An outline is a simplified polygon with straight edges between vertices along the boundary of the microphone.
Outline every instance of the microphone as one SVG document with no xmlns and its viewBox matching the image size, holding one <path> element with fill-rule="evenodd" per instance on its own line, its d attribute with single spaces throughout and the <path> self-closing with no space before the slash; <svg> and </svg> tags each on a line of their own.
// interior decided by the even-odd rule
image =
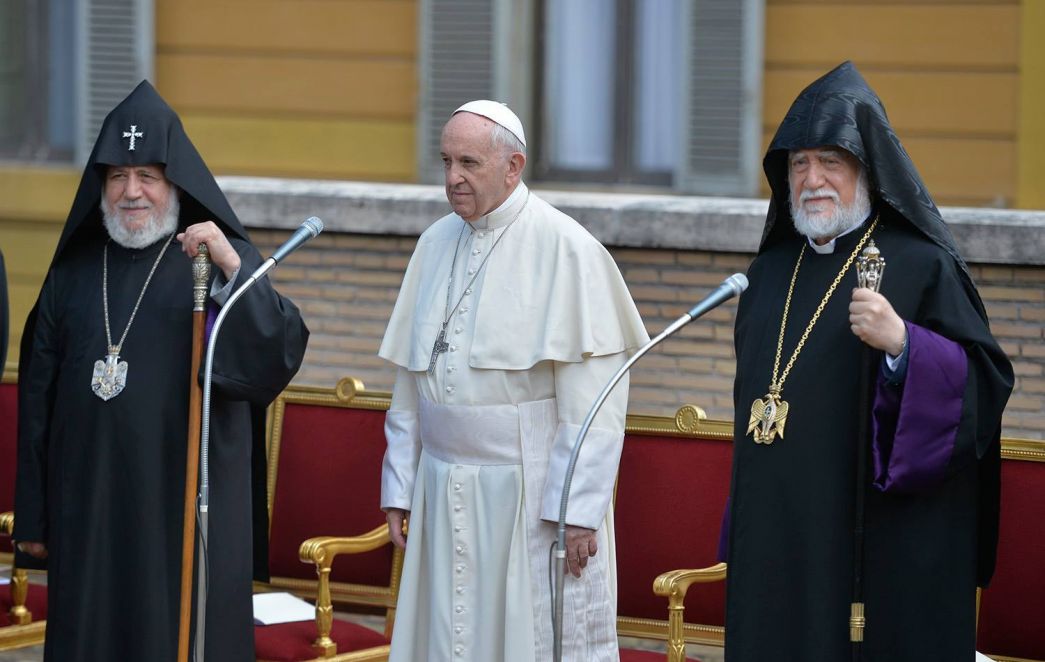
<svg viewBox="0 0 1045 662">
<path fill-rule="evenodd" d="M 687 314 L 692 319 L 696 319 L 730 299 L 739 295 L 747 289 L 749 282 L 746 276 L 740 273 L 736 273 L 726 279 L 711 293 L 691 309 Z"/>
<path fill-rule="evenodd" d="M 750 283 L 744 274 L 734 273 L 706 297 L 637 351 L 615 374 L 596 399 L 582 424 L 571 453 L 565 476 L 559 514 L 556 543 L 551 552 L 554 557 L 550 562 L 558 565 L 554 575 L 552 620 L 553 624 L 553 662 L 562 662 L 562 630 L 566 565 L 565 524 L 570 488 L 580 450 L 594 418 L 612 390 L 634 364 L 652 348 L 690 322 L 746 290 Z"/>
<path fill-rule="evenodd" d="M 304 243 L 320 234 L 324 228 L 323 221 L 314 215 L 305 220 L 288 240 L 275 251 L 250 277 L 250 281 L 257 280 L 273 268 L 288 255 L 300 247 Z"/>
<path fill-rule="evenodd" d="M 277 263 L 281 261 L 289 254 L 298 248 L 307 241 L 315 237 L 323 231 L 324 227 L 323 221 L 314 215 L 305 220 L 288 240 L 274 252 L 270 259 Z"/>
<path fill-rule="evenodd" d="M 323 221 L 314 216 L 305 220 L 288 240 L 230 295 L 218 313 L 211 328 L 205 355 L 201 420 L 200 459 L 200 476 L 197 506 L 199 546 L 200 553 L 196 571 L 197 575 L 195 658 L 200 662 L 204 661 L 204 646 L 206 630 L 206 608 L 208 589 L 206 578 L 208 559 L 206 554 L 209 531 L 209 451 L 213 366 L 216 343 L 225 318 L 238 300 L 264 275 L 284 258 L 323 230 Z"/>
</svg>

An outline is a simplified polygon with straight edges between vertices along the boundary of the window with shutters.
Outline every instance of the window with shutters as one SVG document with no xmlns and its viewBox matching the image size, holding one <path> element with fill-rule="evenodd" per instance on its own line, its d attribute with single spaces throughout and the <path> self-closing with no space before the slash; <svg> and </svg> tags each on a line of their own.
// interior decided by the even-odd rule
<svg viewBox="0 0 1045 662">
<path fill-rule="evenodd" d="M 154 49 L 153 0 L 0 0 L 0 158 L 34 161 L 85 161 L 105 115 L 141 81 L 152 76 Z"/>
<path fill-rule="evenodd" d="M 506 102 L 520 116 L 528 135 L 528 178 L 558 183 L 667 186 L 684 193 L 743 196 L 757 195 L 760 170 L 764 0 L 420 0 L 421 18 L 418 160 L 419 179 L 429 184 L 443 181 L 438 159 L 440 130 L 454 108 L 469 100 L 483 98 Z"/>
<path fill-rule="evenodd" d="M 36 161 L 68 161 L 73 157 L 75 140 L 74 89 L 73 83 L 74 63 L 72 21 L 75 0 L 0 0 L 0 158 Z"/>
</svg>

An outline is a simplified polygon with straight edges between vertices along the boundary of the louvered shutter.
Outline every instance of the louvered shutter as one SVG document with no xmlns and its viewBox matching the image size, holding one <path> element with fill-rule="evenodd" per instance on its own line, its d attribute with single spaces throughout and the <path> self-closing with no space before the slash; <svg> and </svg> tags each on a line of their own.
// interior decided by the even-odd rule
<svg viewBox="0 0 1045 662">
<path fill-rule="evenodd" d="M 419 179 L 425 183 L 442 183 L 442 172 L 439 156 L 441 130 L 453 110 L 469 100 L 493 97 L 495 64 L 495 0 L 422 0 L 421 11 L 420 100 L 418 123 L 417 158 Z"/>
<path fill-rule="evenodd" d="M 752 196 L 757 194 L 760 168 L 764 0 L 691 0 L 684 3 L 684 49 L 686 60 L 684 68 L 682 129 L 683 146 L 674 186 L 681 192 L 708 195 Z"/>
<path fill-rule="evenodd" d="M 96 139 L 102 122 L 107 113 L 128 94 L 144 78 L 152 79 L 155 47 L 153 0 L 81 0 L 77 5 L 77 19 L 80 36 L 77 79 L 78 120 L 76 159 L 80 163 L 85 162 Z"/>
</svg>

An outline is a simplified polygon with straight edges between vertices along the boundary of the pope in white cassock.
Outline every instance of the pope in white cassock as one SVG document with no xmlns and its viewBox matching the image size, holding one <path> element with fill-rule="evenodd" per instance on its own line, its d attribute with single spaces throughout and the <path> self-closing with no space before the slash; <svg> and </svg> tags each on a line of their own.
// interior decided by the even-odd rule
<svg viewBox="0 0 1045 662">
<path fill-rule="evenodd" d="M 446 192 L 453 211 L 422 233 L 408 267 L 379 354 L 399 367 L 386 427 L 387 446 L 382 475 L 382 502 L 395 544 L 407 547 L 391 653 L 392 662 L 469 660 L 479 662 L 544 662 L 552 659 L 551 547 L 554 541 L 566 466 L 580 427 L 595 397 L 624 362 L 648 337 L 622 277 L 608 251 L 580 225 L 533 194 L 520 180 L 525 163 L 525 136 L 519 118 L 501 103 L 474 100 L 458 109 L 443 128 L 441 146 Z M 617 660 L 615 574 L 611 498 L 623 441 L 628 385 L 625 379 L 602 408 L 588 434 L 575 471 L 567 516 L 568 575 L 565 589 L 563 659 L 572 662 Z M 403 530 L 409 516 L 409 543 Z"/>
</svg>

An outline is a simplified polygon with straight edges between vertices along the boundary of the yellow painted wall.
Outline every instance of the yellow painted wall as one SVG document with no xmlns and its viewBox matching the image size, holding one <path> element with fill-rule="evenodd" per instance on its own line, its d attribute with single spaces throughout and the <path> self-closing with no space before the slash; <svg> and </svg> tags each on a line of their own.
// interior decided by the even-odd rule
<svg viewBox="0 0 1045 662">
<path fill-rule="evenodd" d="M 417 0 L 156 0 L 157 47 L 156 76 L 158 89 L 180 114 L 187 130 L 213 170 L 220 173 L 389 181 L 415 180 L 415 122 L 417 87 Z"/>
<path fill-rule="evenodd" d="M 1024 0 L 1022 5 L 1021 30 L 1020 118 L 1019 127 L 1019 172 L 1017 206 L 1029 209 L 1045 209 L 1045 38 L 1045 3 L 1041 0 Z"/>
<path fill-rule="evenodd" d="M 1021 158 L 1019 146 L 1021 93 L 1021 32 L 1021 12 L 1027 12 L 1019 0 L 908 0 L 902 3 L 863 0 L 768 0 L 766 10 L 765 74 L 763 116 L 763 146 L 767 145 L 791 102 L 804 87 L 841 61 L 852 59 L 884 102 L 892 123 L 939 205 L 1016 205 Z M 1024 0 L 1024 3 L 1043 5 L 1039 0 Z M 1045 47 L 1038 46 L 1039 58 L 1045 55 Z"/>
</svg>

